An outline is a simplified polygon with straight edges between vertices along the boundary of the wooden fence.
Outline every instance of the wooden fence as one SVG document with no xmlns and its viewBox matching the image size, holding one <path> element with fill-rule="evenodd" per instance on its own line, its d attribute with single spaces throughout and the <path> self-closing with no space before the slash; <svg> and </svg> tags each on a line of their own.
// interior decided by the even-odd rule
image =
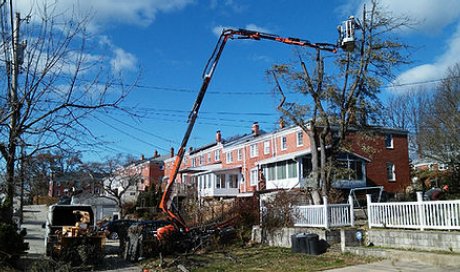
<svg viewBox="0 0 460 272">
<path fill-rule="evenodd" d="M 419 230 L 429 229 L 460 230 L 460 200 L 444 201 L 423 201 L 422 193 L 417 191 L 417 202 L 400 202 L 378 203 L 372 203 L 371 196 L 367 194 L 367 202 L 368 220 L 369 228 L 375 227 L 396 228 L 421 229 Z"/>
</svg>

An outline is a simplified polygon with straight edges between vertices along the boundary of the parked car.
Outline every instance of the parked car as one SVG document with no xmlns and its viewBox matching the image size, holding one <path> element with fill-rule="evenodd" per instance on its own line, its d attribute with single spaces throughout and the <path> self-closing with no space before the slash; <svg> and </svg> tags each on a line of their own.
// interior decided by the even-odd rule
<svg viewBox="0 0 460 272">
<path fill-rule="evenodd" d="M 132 225 L 138 221 L 132 220 L 114 220 L 116 221 L 111 221 L 107 222 L 101 226 L 100 230 L 105 232 L 107 238 L 112 239 L 110 240 L 115 240 L 119 239 L 120 230 L 121 231 L 126 231 Z"/>
</svg>

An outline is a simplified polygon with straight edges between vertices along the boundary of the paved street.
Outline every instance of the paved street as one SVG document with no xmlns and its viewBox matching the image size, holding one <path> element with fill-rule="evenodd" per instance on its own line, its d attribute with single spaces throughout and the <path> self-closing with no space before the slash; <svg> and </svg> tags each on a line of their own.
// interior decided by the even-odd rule
<svg viewBox="0 0 460 272">
<path fill-rule="evenodd" d="M 45 230 L 41 225 L 46 222 L 46 217 L 48 209 L 46 205 L 31 205 L 29 206 L 24 206 L 24 222 L 22 227 L 27 229 L 27 234 L 25 238 L 29 245 L 29 254 L 38 254 L 45 255 L 44 238 Z"/>
<path fill-rule="evenodd" d="M 367 271 L 378 272 L 407 271 L 430 272 L 437 271 L 435 272 L 454 271 L 458 271 L 459 268 L 435 266 L 436 265 L 424 263 L 409 261 L 401 261 L 391 260 L 387 259 L 382 261 L 363 265 L 352 266 L 343 268 L 328 270 L 326 271 L 333 272 L 361 272 Z"/>
</svg>

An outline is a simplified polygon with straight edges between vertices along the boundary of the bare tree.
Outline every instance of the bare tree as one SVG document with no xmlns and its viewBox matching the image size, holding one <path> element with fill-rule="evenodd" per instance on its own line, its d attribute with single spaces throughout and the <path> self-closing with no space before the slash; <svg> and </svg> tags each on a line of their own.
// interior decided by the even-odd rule
<svg viewBox="0 0 460 272">
<path fill-rule="evenodd" d="M 140 171 L 136 168 L 134 164 L 123 164 L 120 159 L 112 159 L 101 163 L 90 163 L 85 165 L 84 168 L 93 176 L 97 176 L 101 177 L 103 189 L 106 195 L 116 200 L 122 216 L 123 218 L 123 206 L 126 193 L 132 190 L 137 191 L 137 185 L 142 179 Z"/>
<path fill-rule="evenodd" d="M 310 139 L 312 147 L 312 176 L 316 188 L 320 187 L 325 195 L 331 187 L 335 160 L 334 156 L 340 152 L 350 151 L 347 141 L 350 126 L 364 127 L 374 119 L 377 107 L 379 103 L 377 96 L 383 84 L 394 77 L 393 69 L 401 64 L 407 63 L 407 57 L 403 54 L 407 46 L 394 37 L 395 30 L 409 26 L 410 22 L 409 18 L 396 18 L 386 13 L 378 1 L 372 1 L 369 9 L 364 8 L 362 17 L 358 22 L 361 34 L 356 43 L 346 49 L 355 49 L 341 51 L 336 55 L 335 62 L 328 61 L 331 57 L 325 58 L 319 50 L 313 55 L 311 73 L 309 68 L 299 54 L 301 70 L 297 71 L 289 65 L 275 66 L 274 73 L 277 87 L 282 99 L 278 109 L 306 132 Z M 281 88 L 280 78 L 304 98 L 299 102 L 298 96 L 294 97 L 290 103 Z M 336 68 L 330 72 L 326 73 L 326 64 Z"/>
<path fill-rule="evenodd" d="M 64 149 L 71 149 L 78 145 L 90 143 L 91 132 L 85 125 L 84 120 L 96 111 L 118 108 L 120 103 L 127 95 L 127 91 L 118 76 L 113 75 L 103 56 L 88 53 L 95 41 L 86 28 L 90 18 L 73 16 L 69 18 L 55 12 L 55 4 L 42 4 L 39 14 L 34 14 L 29 24 L 25 24 L 19 13 L 14 14 L 12 0 L 10 0 L 9 5 L 5 4 L 1 6 L 2 49 L 6 76 L 0 78 L 4 91 L 0 98 L 0 152 L 6 163 L 7 198 L 2 207 L 2 220 L 12 222 L 12 201 L 14 194 L 16 167 L 18 157 L 17 150 L 19 145 L 25 147 L 28 154 L 32 155 L 38 151 L 56 147 Z M 20 37 L 27 39 L 27 44 L 21 40 Z"/>
<path fill-rule="evenodd" d="M 419 137 L 419 141 L 423 148 L 423 156 L 432 158 L 439 162 L 445 163 L 454 168 L 458 168 L 460 164 L 460 64 L 456 64 L 448 70 L 446 77 L 434 92 L 430 103 L 424 104 L 423 112 L 419 121 L 420 126 Z"/>
<path fill-rule="evenodd" d="M 411 89 L 401 94 L 394 94 L 387 99 L 383 114 L 384 117 L 382 123 L 388 126 L 399 128 L 409 131 L 409 150 L 416 153 L 419 158 L 422 158 L 423 149 L 423 145 L 420 144 L 419 139 L 421 120 L 423 114 L 426 108 L 430 106 L 432 98 L 428 90 L 420 88 L 416 89 Z"/>
</svg>

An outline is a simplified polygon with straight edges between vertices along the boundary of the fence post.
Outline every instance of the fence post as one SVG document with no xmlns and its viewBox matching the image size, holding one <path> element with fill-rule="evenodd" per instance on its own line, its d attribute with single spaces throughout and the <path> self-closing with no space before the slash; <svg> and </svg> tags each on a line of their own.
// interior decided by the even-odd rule
<svg viewBox="0 0 460 272">
<path fill-rule="evenodd" d="M 422 230 L 423 231 L 425 227 L 425 211 L 423 201 L 423 193 L 419 191 L 417 192 L 416 193 L 418 206 L 419 214 L 420 226 L 420 230 Z"/>
<path fill-rule="evenodd" d="M 372 217 L 371 202 L 372 204 L 371 194 L 366 194 L 367 209 L 368 225 L 370 230 L 371 228 L 371 221 Z"/>
<path fill-rule="evenodd" d="M 323 204 L 324 220 L 324 226 L 327 230 L 328 229 L 330 224 L 329 223 L 329 214 L 328 203 L 327 196 L 323 196 Z"/>
<path fill-rule="evenodd" d="M 354 220 L 355 222 L 354 213 L 354 208 L 353 197 L 351 195 L 348 197 L 348 201 L 350 210 L 350 223 L 353 228 L 354 226 Z"/>
</svg>

